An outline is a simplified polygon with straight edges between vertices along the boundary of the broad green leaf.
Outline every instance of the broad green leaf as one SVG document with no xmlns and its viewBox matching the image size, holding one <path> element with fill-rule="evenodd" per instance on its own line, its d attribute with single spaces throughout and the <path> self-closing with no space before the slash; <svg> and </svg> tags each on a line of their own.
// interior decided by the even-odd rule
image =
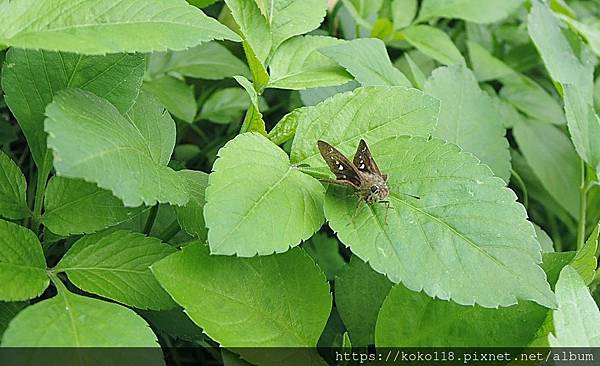
<svg viewBox="0 0 600 366">
<path fill-rule="evenodd" d="M 377 320 L 377 327 L 375 333 L 377 347 L 522 347 L 528 345 L 535 333 L 544 321 L 548 309 L 531 302 L 522 302 L 507 308 L 491 309 L 478 306 L 463 306 L 452 302 L 432 298 L 421 292 L 415 292 L 408 289 L 399 283 L 391 291 L 383 304 Z"/>
<path fill-rule="evenodd" d="M 590 66 L 583 64 L 576 54 L 562 30 L 558 20 L 549 8 L 538 0 L 533 0 L 532 7 L 528 19 L 527 27 L 531 38 L 544 62 L 545 66 L 553 80 L 560 83 L 571 84 L 576 84 L 582 82 L 589 70 L 586 69 Z"/>
<path fill-rule="evenodd" d="M 528 116 L 542 122 L 550 123 L 563 126 L 566 122 L 565 115 L 562 106 L 545 90 L 538 84 L 532 80 L 526 77 L 510 77 L 502 80 L 504 85 L 500 91 L 500 96 Z"/>
<path fill-rule="evenodd" d="M 400 283 L 393 288 L 383 303 L 377 321 L 375 336 L 377 347 L 526 347 L 534 337 L 550 310 L 532 302 L 522 301 L 515 305 L 506 308 L 490 309 L 479 306 L 463 306 L 444 300 L 431 298 L 424 293 L 410 291 Z M 544 255 L 543 267 L 551 283 L 556 281 L 561 268 L 568 262 L 562 258 L 564 253 L 552 253 Z"/>
<path fill-rule="evenodd" d="M 395 30 L 399 30 L 406 27 L 410 25 L 414 18 L 417 12 L 418 4 L 417 0 L 392 0 L 391 5 L 391 9 L 393 24 Z"/>
<path fill-rule="evenodd" d="M 592 297 L 584 281 L 574 268 L 570 266 L 565 266 L 562 271 L 556 286 L 556 297 L 558 304 L 558 309 L 553 311 L 554 328 L 554 332 L 548 336 L 549 343 L 553 347 L 600 347 L 600 311 L 596 303 Z"/>
<path fill-rule="evenodd" d="M 242 117 L 243 113 L 248 107 L 250 103 L 250 99 L 247 92 L 240 88 L 225 88 L 217 91 L 207 98 L 203 105 L 202 105 L 199 117 L 215 123 L 227 124 L 235 121 L 239 121 Z"/>
<path fill-rule="evenodd" d="M 326 15 L 327 7 L 327 2 L 320 0 L 304 0 L 300 2 L 293 0 L 254 0 L 260 4 L 264 4 L 261 10 L 266 18 L 272 33 L 272 52 L 276 50 L 278 46 L 291 37 L 307 33 L 318 28 Z"/>
<path fill-rule="evenodd" d="M 64 289 L 56 296 L 29 306 L 20 312 L 11 322 L 2 339 L 2 346 L 7 347 L 139 347 L 158 348 L 159 346 L 155 336 L 144 320 L 128 308 L 115 304 L 74 294 Z M 162 365 L 162 354 L 158 351 L 149 351 L 144 364 L 153 365 Z M 139 352 L 134 355 L 140 357 Z M 119 362 L 128 362 L 123 359 Z"/>
<path fill-rule="evenodd" d="M 434 136 L 456 144 L 466 151 L 472 153 L 491 168 L 495 175 L 508 182 L 511 168 L 510 160 L 509 145 L 505 136 L 506 132 L 501 121 L 491 98 L 480 89 L 474 74 L 467 67 L 455 65 L 457 66 L 438 68 L 427 81 L 423 90 L 428 94 L 440 100 L 441 104 L 440 114 L 438 123 L 433 133 Z"/>
<path fill-rule="evenodd" d="M 234 254 L 244 257 L 284 252 L 308 238 L 321 226 L 324 220 L 322 209 L 324 190 L 321 183 L 290 165 L 289 160 L 285 152 L 261 135 L 254 133 L 245 133 L 238 136 L 229 142 L 220 150 L 212 172 L 209 177 L 209 184 L 206 190 L 206 204 L 204 208 L 204 215 L 208 229 L 208 240 L 212 254 L 230 255 Z"/>
<path fill-rule="evenodd" d="M 232 54 L 226 47 L 216 42 L 208 42 L 184 51 L 156 53 L 149 55 L 147 74 L 153 79 L 169 73 L 176 73 L 185 76 L 202 79 L 216 80 L 239 75 L 250 77 L 250 73 L 246 64 Z"/>
<path fill-rule="evenodd" d="M 473 70 L 479 81 L 487 81 L 501 78 L 513 75 L 515 72 L 501 60 L 495 57 L 486 49 L 478 43 L 471 41 L 467 41 L 467 45 Z"/>
<path fill-rule="evenodd" d="M 284 116 L 274 127 L 268 134 L 268 138 L 277 145 L 284 143 L 294 137 L 298 125 L 298 121 L 302 114 L 305 108 L 296 108 L 289 113 Z"/>
<path fill-rule="evenodd" d="M 365 138 L 371 144 L 390 136 L 400 135 L 429 136 L 436 124 L 439 110 L 439 102 L 434 98 L 426 95 L 420 91 L 401 87 L 362 87 L 350 92 L 336 95 L 313 107 L 305 108 L 298 118 L 298 126 L 292 147 L 291 158 L 292 163 L 299 164 L 308 164 L 314 167 L 326 166 L 319 153 L 316 142 L 320 139 L 326 141 L 347 155 L 353 154 L 360 139 Z"/>
<path fill-rule="evenodd" d="M 550 195 L 574 218 L 579 218 L 579 184 L 581 173 L 577 155 L 568 137 L 554 126 L 529 120 L 525 122 L 518 122 L 513 129 L 513 134 L 525 159 Z"/>
<path fill-rule="evenodd" d="M 168 257 L 152 266 L 153 272 L 160 283 L 185 310 L 192 320 L 202 328 L 206 334 L 226 348 L 239 347 L 315 347 L 327 321 L 331 308 L 331 297 L 326 278 L 308 255 L 298 248 L 292 249 L 288 253 L 252 258 L 240 258 L 210 255 L 208 248 L 198 242 L 184 246 L 182 251 Z M 287 364 L 286 359 L 302 362 L 293 356 L 298 350 L 291 349 L 265 354 L 263 350 L 254 350 L 246 348 L 241 355 L 252 363 L 275 365 Z M 282 357 L 276 360 L 275 355 Z"/>
<path fill-rule="evenodd" d="M 269 66 L 270 70 L 270 79 L 268 87 L 275 88 L 299 90 L 309 88 L 340 85 L 352 80 L 351 76 L 335 62 L 322 54 L 324 48 L 332 45 L 345 44 L 342 40 L 333 37 L 315 36 L 299 36 L 286 41 L 276 50 Z"/>
<path fill-rule="evenodd" d="M 600 227 L 599 223 L 595 228 L 585 243 L 577 252 L 570 264 L 579 274 L 584 281 L 586 285 L 590 284 L 594 278 L 597 265 L 597 259 L 596 254 L 598 247 L 598 239 Z"/>
<path fill-rule="evenodd" d="M 260 111 L 259 100 L 259 96 L 253 84 L 243 76 L 234 76 L 235 80 L 245 89 L 250 99 L 250 105 L 247 110 L 244 120 L 240 129 L 240 133 L 249 132 L 257 132 L 266 136 L 265 122 L 264 122 L 262 114 Z"/>
<path fill-rule="evenodd" d="M 465 64 L 465 60 L 448 35 L 441 30 L 427 25 L 415 25 L 402 30 L 402 34 L 410 44 L 420 51 L 441 63 L 446 65 L 459 64 Z"/>
<path fill-rule="evenodd" d="M 336 275 L 346 264 L 339 250 L 339 241 L 334 237 L 329 237 L 326 233 L 318 232 L 302 245 L 302 247 L 313 259 L 325 274 L 327 279 L 330 281 L 334 280 Z"/>
<path fill-rule="evenodd" d="M 144 208 L 125 208 L 121 200 L 112 195 L 110 191 L 100 188 L 96 185 L 79 179 L 71 179 L 55 175 L 48 183 L 44 203 L 45 210 L 41 221 L 49 230 L 58 235 L 67 236 L 74 234 L 93 233 L 128 220 L 142 212 Z"/>
<path fill-rule="evenodd" d="M 558 20 L 547 6 L 535 0 L 528 21 L 529 33 L 539 52 L 550 75 L 554 81 L 562 85 L 568 126 L 577 153 L 589 164 L 600 172 L 600 146 L 597 142 L 600 137 L 600 120 L 594 108 L 593 75 L 594 65 L 593 58 L 583 44 L 579 43 L 579 57 L 575 52 L 561 28 Z"/>
<path fill-rule="evenodd" d="M 28 217 L 31 213 L 27 205 L 26 196 L 27 183 L 23 174 L 15 162 L 8 156 L 4 152 L 0 151 L 0 217 L 12 219 L 20 219 Z"/>
<path fill-rule="evenodd" d="M 28 305 L 27 302 L 0 302 L 0 338 L 1 338 L 9 323 L 22 309 Z"/>
<path fill-rule="evenodd" d="M 103 56 L 86 56 L 74 54 L 12 48 L 7 54 L 2 73 L 2 88 L 5 93 L 5 99 L 25 135 L 33 157 L 38 167 L 42 166 L 46 150 L 46 134 L 44 130 L 44 116 L 45 108 L 59 91 L 72 87 L 89 91 L 110 101 L 122 114 L 130 109 L 138 95 L 144 71 L 144 56 L 140 54 L 132 55 L 118 54 Z"/>
<path fill-rule="evenodd" d="M 55 272 L 66 272 L 70 281 L 82 290 L 115 300 L 127 305 L 143 309 L 151 309 L 156 310 L 173 308 L 174 304 L 170 297 L 160 286 L 150 271 L 150 265 L 176 251 L 173 247 L 161 243 L 159 239 L 145 236 L 141 234 L 124 231 L 117 231 L 110 233 L 101 233 L 84 236 L 76 242 L 72 246 L 53 270 Z"/>
<path fill-rule="evenodd" d="M 392 64 L 387 53 L 385 46 L 382 40 L 371 38 L 362 38 L 327 47 L 320 50 L 320 52 L 334 60 L 346 69 L 362 86 L 401 86 L 410 87 L 411 85 L 408 79 L 396 68 Z"/>
<path fill-rule="evenodd" d="M 59 93 L 46 110 L 45 130 L 49 133 L 48 145 L 54 152 L 54 167 L 59 175 L 74 178 L 79 178 L 96 183 L 101 188 L 109 189 L 128 206 L 135 207 L 142 204 L 153 205 L 159 202 L 167 202 L 177 205 L 184 205 L 189 199 L 183 183 L 183 179 L 167 166 L 175 141 L 175 126 L 172 119 L 155 99 L 146 94 L 140 94 L 136 103 L 126 115 L 121 115 L 117 109 L 105 99 L 78 89 L 69 89 Z"/>
<path fill-rule="evenodd" d="M 44 256 L 40 242 L 34 233 L 26 228 L 4 220 L 0 220 L 0 280 L 3 284 L 0 290 L 0 300 L 5 301 L 16 301 L 25 300 L 37 297 L 48 287 L 49 279 L 45 271 L 46 265 Z"/>
<path fill-rule="evenodd" d="M 366 263 L 357 257 L 352 255 L 350 262 L 336 280 L 335 285 L 335 297 L 337 309 L 348 331 L 350 339 L 355 347 L 366 347 L 375 343 L 374 331 L 377 318 L 381 306 L 393 285 L 386 277 L 376 272 Z"/>
<path fill-rule="evenodd" d="M 188 170 L 178 171 L 178 174 L 183 176 L 187 183 L 187 189 L 190 195 L 190 201 L 184 206 L 175 208 L 177 219 L 182 228 L 189 234 L 204 241 L 207 237 L 207 232 L 206 225 L 204 221 L 203 209 L 205 204 L 205 191 L 208 184 L 208 175 L 204 172 Z"/>
<path fill-rule="evenodd" d="M 21 0 L 8 3 L 3 12 L 5 20 L 0 26 L 0 43 L 17 48 L 40 49 L 74 52 L 85 54 L 100 54 L 126 52 L 144 52 L 159 51 L 168 49 L 181 50 L 215 39 L 240 40 L 237 36 L 223 25 L 182 0 L 109 0 L 105 1 L 85 0 L 74 2 L 70 0 Z"/>
<path fill-rule="evenodd" d="M 273 43 L 273 37 L 271 33 L 271 24 L 267 21 L 266 17 L 262 15 L 260 9 L 255 1 L 251 0 L 224 0 L 231 13 L 239 29 L 236 29 L 241 35 L 244 42 L 244 47 L 248 59 L 248 51 L 250 51 L 258 63 L 264 68 L 267 59 L 271 51 Z"/>
<path fill-rule="evenodd" d="M 144 82 L 142 89 L 150 94 L 154 95 L 167 109 L 172 115 L 188 123 L 193 123 L 197 108 L 193 86 L 189 85 L 183 80 L 170 76 L 164 76 L 153 80 Z"/>
<path fill-rule="evenodd" d="M 422 3 L 418 21 L 425 21 L 438 17 L 462 19 L 476 23 L 492 23 L 497 22 L 507 17 L 522 5 L 523 0 L 424 0 Z"/>
<path fill-rule="evenodd" d="M 399 136 L 370 143 L 370 149 L 382 172 L 389 175 L 390 204 L 362 205 L 346 189 L 330 186 L 325 199 L 325 214 L 331 228 L 338 233 L 338 238 L 351 249 L 353 253 L 369 263 L 376 271 L 385 274 L 395 283 L 401 282 L 409 289 L 415 291 L 424 290 L 429 296 L 452 300 L 458 304 L 469 305 L 478 304 L 484 307 L 510 306 L 517 303 L 517 299 L 534 301 L 546 307 L 555 307 L 555 300 L 541 268 L 537 265 L 541 260 L 540 245 L 536 240 L 533 225 L 527 221 L 525 208 L 514 201 L 516 197 L 500 178 L 494 177 L 488 167 L 481 164 L 473 155 L 463 152 L 455 145 L 436 139 L 429 140 L 419 137 Z"/>
</svg>

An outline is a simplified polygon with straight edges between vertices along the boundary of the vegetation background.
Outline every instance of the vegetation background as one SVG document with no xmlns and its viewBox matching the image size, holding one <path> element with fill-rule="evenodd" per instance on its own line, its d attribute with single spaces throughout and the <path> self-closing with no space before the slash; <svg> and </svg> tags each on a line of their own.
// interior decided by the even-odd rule
<svg viewBox="0 0 600 366">
<path fill-rule="evenodd" d="M 544 346 L 600 347 L 597 258 L 600 211 L 600 84 L 597 67 L 600 50 L 600 2 L 577 0 L 177 0 L 0 0 L 0 59 L 2 63 L 0 110 L 0 329 L 2 347 L 151 347 L 146 364 L 163 364 L 163 350 L 171 364 L 222 362 L 228 364 L 332 364 L 331 347 L 359 350 L 369 347 Z M 318 181 L 331 175 L 315 144 L 322 138 L 350 157 L 362 137 L 367 141 L 381 170 L 389 175 L 390 206 L 361 204 L 351 191 Z M 259 351 L 259 347 L 293 347 L 276 354 Z"/>
</svg>

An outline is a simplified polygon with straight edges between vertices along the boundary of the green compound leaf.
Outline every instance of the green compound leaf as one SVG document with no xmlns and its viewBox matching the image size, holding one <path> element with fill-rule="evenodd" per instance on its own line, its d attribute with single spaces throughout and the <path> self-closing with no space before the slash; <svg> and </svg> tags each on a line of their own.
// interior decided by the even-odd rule
<svg viewBox="0 0 600 366">
<path fill-rule="evenodd" d="M 92 54 L 163 51 L 168 49 L 181 50 L 215 39 L 239 40 L 236 34 L 212 18 L 208 17 L 198 9 L 181 0 L 109 0 L 105 1 L 87 0 L 76 1 L 66 0 L 21 0 L 7 3 L 2 12 L 6 20 L 0 26 L 0 38 L 3 44 L 17 48 L 42 49 Z"/>
<path fill-rule="evenodd" d="M 436 69 L 427 81 L 424 90 L 427 94 L 437 97 L 441 102 L 440 118 L 432 136 L 440 138 L 458 145 L 466 151 L 472 153 L 484 163 L 488 165 L 497 176 L 508 182 L 511 168 L 510 160 L 509 145 L 505 135 L 506 131 L 496 111 L 496 107 L 489 95 L 481 90 L 473 73 L 464 66 L 452 66 Z"/>
<path fill-rule="evenodd" d="M 256 85 L 251 83 L 249 80 L 242 76 L 234 76 L 235 79 L 246 91 L 250 100 L 250 105 L 247 110 L 244 120 L 240 129 L 240 133 L 249 132 L 257 132 L 263 135 L 266 135 L 265 123 L 261 111 L 260 113 L 259 96 L 256 89 L 255 90 Z"/>
<path fill-rule="evenodd" d="M 418 21 L 425 21 L 438 17 L 463 19 L 475 23 L 492 23 L 497 22 L 507 17 L 522 5 L 523 0 L 424 0 L 422 3 Z"/>
<path fill-rule="evenodd" d="M 198 171 L 184 170 L 178 172 L 186 181 L 188 191 L 190 195 L 189 201 L 185 206 L 179 207 L 175 207 L 175 211 L 177 216 L 177 220 L 182 228 L 189 234 L 202 240 L 206 240 L 207 236 L 207 230 L 204 218 L 203 211 L 205 203 L 205 191 L 208 184 L 208 174 Z"/>
<path fill-rule="evenodd" d="M 441 30 L 437 28 L 426 25 L 414 25 L 410 27 L 402 30 L 402 34 L 410 44 L 423 53 L 431 57 L 437 61 L 445 65 L 460 64 L 465 64 L 465 60 L 448 35 Z"/>
<path fill-rule="evenodd" d="M 99 188 L 94 184 L 78 179 L 71 179 L 58 176 L 54 176 L 48 183 L 44 203 L 45 211 L 42 217 L 42 223 L 55 234 L 66 236 L 73 234 L 93 233 L 128 220 L 142 212 L 144 208 L 128 208 L 123 205 L 122 201 L 112 195 L 110 191 Z"/>
<path fill-rule="evenodd" d="M 300 90 L 311 88 L 341 85 L 353 79 L 346 71 L 335 62 L 322 54 L 323 48 L 338 44 L 344 44 L 342 40 L 333 37 L 315 36 L 301 36 L 290 39 L 282 44 L 275 52 L 270 64 L 270 78 L 268 87 L 274 88 Z"/>
<path fill-rule="evenodd" d="M 65 290 L 53 298 L 39 302 L 24 309 L 11 322 L 2 339 L 2 346 L 7 347 L 140 347 L 157 348 L 157 352 L 151 351 L 144 361 L 151 365 L 162 365 L 162 357 L 156 337 L 143 319 L 130 309 L 116 304 L 77 295 Z"/>
<path fill-rule="evenodd" d="M 20 169 L 12 159 L 0 150 L 0 217 L 12 219 L 20 219 L 25 218 L 31 215 L 26 200 L 27 183 L 23 174 Z"/>
<path fill-rule="evenodd" d="M 600 347 L 600 311 L 596 303 L 592 297 L 584 281 L 574 268 L 569 265 L 563 268 L 560 274 L 556 287 L 556 297 L 558 304 L 558 309 L 553 311 L 554 328 L 554 332 L 548 336 L 549 343 L 553 347 Z"/>
<path fill-rule="evenodd" d="M 393 288 L 383 303 L 377 319 L 376 332 L 376 346 L 382 347 L 526 347 L 534 338 L 551 310 L 529 301 L 523 301 L 518 304 L 506 308 L 494 309 L 484 308 L 480 306 L 462 306 L 452 302 L 439 299 L 433 299 L 422 292 L 414 292 L 399 284 Z M 550 253 L 544 255 L 543 267 L 551 283 L 555 282 L 562 267 L 569 262 L 562 253 Z"/>
<path fill-rule="evenodd" d="M 35 234 L 27 228 L 18 225 L 4 220 L 0 220 L 0 280 L 3 284 L 0 290 L 0 300 L 5 301 L 17 301 L 30 299 L 38 296 L 48 287 L 49 279 L 45 271 L 46 265 L 44 256 L 41 245 Z"/>
<path fill-rule="evenodd" d="M 238 136 L 229 142 L 220 150 L 212 172 L 209 177 L 209 185 L 206 191 L 206 204 L 204 208 L 204 215 L 208 229 L 208 238 L 211 254 L 234 255 L 245 257 L 283 252 L 309 238 L 322 224 L 324 220 L 322 209 L 324 189 L 321 183 L 290 165 L 286 153 L 263 136 L 255 133 L 245 133 Z"/>
<path fill-rule="evenodd" d="M 47 108 L 46 115 L 45 129 L 48 133 L 48 145 L 54 152 L 54 164 L 57 174 L 73 178 L 79 178 L 96 183 L 102 188 L 109 189 L 128 206 L 135 207 L 142 204 L 153 205 L 157 202 L 168 202 L 175 205 L 187 204 L 188 198 L 183 179 L 166 165 L 170 158 L 175 142 L 175 124 L 169 115 L 157 101 L 149 95 L 142 93 L 133 107 L 126 115 L 121 115 L 117 109 L 106 100 L 91 93 L 76 89 L 69 89 L 59 93 Z"/>
<path fill-rule="evenodd" d="M 192 123 L 196 115 L 197 107 L 193 86 L 187 84 L 184 80 L 169 76 L 163 76 L 149 81 L 145 81 L 142 89 L 147 92 L 155 96 L 167 109 L 172 115 L 185 122 Z"/>
<path fill-rule="evenodd" d="M 377 271 L 386 274 L 395 284 L 400 282 L 413 291 L 424 290 L 429 296 L 452 300 L 463 305 L 479 304 L 484 307 L 510 306 L 517 303 L 517 299 L 532 300 L 546 307 L 555 307 L 555 300 L 543 272 L 537 264 L 541 262 L 541 253 L 532 224 L 527 221 L 525 208 L 517 203 L 515 194 L 472 155 L 461 152 L 457 146 L 436 139 L 428 140 L 418 137 L 401 136 L 389 138 L 369 145 L 382 172 L 389 175 L 390 197 L 389 209 L 383 204 L 367 205 L 356 200 L 347 189 L 331 186 L 325 198 L 325 215 L 341 241 L 350 247 L 353 253 L 365 260 Z"/>
<path fill-rule="evenodd" d="M 336 95 L 313 107 L 304 108 L 298 117 L 298 126 L 292 147 L 291 158 L 292 163 L 299 164 L 308 164 L 314 167 L 327 167 L 320 155 L 317 146 L 317 140 L 321 139 L 329 143 L 345 154 L 349 155 L 354 153 L 361 137 L 365 138 L 370 144 L 394 135 L 409 135 L 426 137 L 430 135 L 437 121 L 439 109 L 439 102 L 434 98 L 414 89 L 408 89 L 401 87 L 383 87 L 362 87 L 350 92 Z"/>
<path fill-rule="evenodd" d="M 335 293 L 336 307 L 347 329 L 353 345 L 359 347 L 366 347 L 376 342 L 374 334 L 377 317 L 381 307 L 393 284 L 384 276 L 374 271 L 371 267 L 356 256 L 352 256 L 350 262 L 336 280 L 335 285 Z"/>
<path fill-rule="evenodd" d="M 182 251 L 168 257 L 152 266 L 153 272 L 161 284 L 185 310 L 192 320 L 204 329 L 205 333 L 224 347 L 315 347 L 327 321 L 331 308 L 331 297 L 325 276 L 306 253 L 299 248 L 295 248 L 283 254 L 252 258 L 239 258 L 210 255 L 207 247 L 198 242 L 184 246 Z M 299 350 L 282 350 L 265 356 L 264 351 L 247 349 L 240 352 L 244 358 L 253 363 L 272 365 L 288 364 L 285 359 L 297 361 L 293 354 Z M 276 353 L 281 359 L 272 359 Z"/>
<path fill-rule="evenodd" d="M 398 86 L 411 87 L 411 83 L 404 75 L 401 71 L 393 66 L 389 57 L 383 41 L 376 39 L 362 38 L 327 47 L 320 50 L 321 53 L 331 58 L 349 71 L 362 86 Z"/>
<path fill-rule="evenodd" d="M 161 310 L 176 307 L 169 296 L 160 286 L 150 271 L 150 265 L 176 251 L 173 247 L 161 243 L 159 239 L 145 236 L 141 234 L 124 231 L 117 231 L 110 233 L 102 233 L 85 236 L 73 245 L 54 269 L 55 272 L 66 272 L 71 282 L 83 290 L 118 301 L 127 305 L 143 309 Z"/>
<path fill-rule="evenodd" d="M 152 53 L 149 57 L 147 75 L 152 79 L 171 73 L 176 73 L 185 76 L 201 79 L 217 80 L 240 75 L 250 77 L 250 73 L 247 66 L 224 46 L 216 42 L 208 42 L 184 51 L 170 52 L 158 52 Z"/>
<path fill-rule="evenodd" d="M 46 153 L 46 134 L 44 130 L 45 106 L 50 103 L 58 92 L 67 88 L 82 88 L 108 100 L 123 114 L 130 109 L 138 95 L 144 71 L 145 57 L 140 54 L 134 55 L 116 54 L 104 56 L 85 56 L 76 54 L 33 50 L 24 50 L 13 48 L 7 52 L 4 66 L 2 70 L 2 88 L 5 93 L 5 99 L 24 133 L 34 159 L 38 166 L 41 167 Z"/>
</svg>

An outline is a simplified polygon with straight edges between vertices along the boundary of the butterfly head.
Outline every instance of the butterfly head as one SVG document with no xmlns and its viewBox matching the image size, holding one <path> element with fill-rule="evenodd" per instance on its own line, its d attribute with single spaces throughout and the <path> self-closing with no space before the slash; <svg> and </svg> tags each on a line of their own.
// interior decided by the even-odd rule
<svg viewBox="0 0 600 366">
<path fill-rule="evenodd" d="M 389 188 L 387 184 L 387 176 L 382 177 L 372 177 L 376 179 L 370 180 L 370 184 L 365 193 L 364 198 L 367 203 L 373 203 L 383 201 L 387 199 L 389 194 Z"/>
</svg>

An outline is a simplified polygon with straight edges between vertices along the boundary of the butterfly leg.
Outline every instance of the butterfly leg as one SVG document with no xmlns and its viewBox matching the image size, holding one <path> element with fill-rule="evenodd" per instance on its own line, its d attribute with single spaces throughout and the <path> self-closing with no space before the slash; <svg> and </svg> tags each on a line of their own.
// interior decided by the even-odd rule
<svg viewBox="0 0 600 366">
<path fill-rule="evenodd" d="M 385 206 L 386 211 L 385 212 L 384 220 L 384 224 L 387 225 L 387 221 L 388 213 L 390 206 L 390 201 L 380 201 L 381 204 L 382 202 Z"/>
</svg>

